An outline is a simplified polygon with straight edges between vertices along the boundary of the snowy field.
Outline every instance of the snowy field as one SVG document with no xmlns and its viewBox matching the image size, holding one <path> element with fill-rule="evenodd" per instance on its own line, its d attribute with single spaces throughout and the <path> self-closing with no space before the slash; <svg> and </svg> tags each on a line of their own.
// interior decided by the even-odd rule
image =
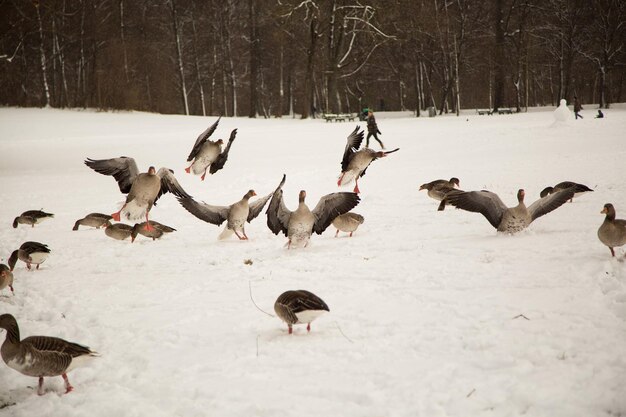
<svg viewBox="0 0 626 417">
<path fill-rule="evenodd" d="M 68 375 L 76 390 L 65 396 L 61 377 L 45 379 L 46 396 L 36 396 L 37 378 L 26 377 L 0 363 L 0 416 L 299 416 L 626 416 L 626 265 L 623 246 L 614 260 L 596 236 L 604 203 L 613 202 L 619 218 L 626 218 L 626 107 L 606 110 L 606 119 L 594 119 L 595 110 L 584 110 L 584 119 L 554 127 L 551 109 L 515 115 L 414 118 L 407 114 L 376 114 L 385 146 L 401 150 L 372 164 L 360 183 L 362 202 L 353 210 L 366 218 L 354 237 L 335 238 L 332 226 L 305 249 L 286 250 L 284 237 L 271 234 L 264 213 L 246 227 L 250 241 L 216 240 L 221 229 L 193 217 L 168 193 L 152 211 L 152 219 L 179 229 L 156 243 L 141 236 L 134 243 L 115 241 L 96 229 L 71 230 L 75 221 L 90 212 L 113 213 L 124 200 L 114 180 L 84 166 L 84 158 L 135 157 L 142 172 L 150 165 L 172 167 L 182 186 L 198 200 L 224 206 L 239 200 L 252 187 L 260 197 L 273 191 L 285 172 L 284 200 L 292 211 L 297 205 L 298 191 L 305 188 L 311 209 L 322 195 L 336 191 L 345 139 L 358 122 L 328 123 L 318 120 L 223 118 L 214 137 L 226 139 L 233 128 L 240 129 L 224 169 L 204 181 L 185 173 L 186 159 L 198 134 L 217 119 L 134 113 L 107 113 L 28 109 L 0 109 L 0 262 L 26 240 L 48 243 L 53 253 L 38 271 L 28 272 L 20 261 L 15 269 L 15 298 L 6 288 L 0 295 L 0 312 L 16 316 L 22 335 L 53 335 L 90 346 L 103 356 Z M 596 189 L 534 222 L 528 230 L 513 236 L 499 235 L 481 215 L 452 209 L 436 212 L 438 203 L 417 190 L 421 183 L 457 175 L 464 190 L 490 189 L 512 207 L 518 188 L 525 188 L 527 204 L 535 200 L 543 188 L 568 179 Z M 278 294 L 291 289 L 306 289 L 322 297 L 331 311 L 313 323 L 311 332 L 298 325 L 290 337 L 285 324 L 258 311 L 250 300 L 249 285 L 258 306 L 271 313 Z M 27 209 L 43 209 L 56 217 L 34 227 L 11 228 L 12 219 Z"/>
</svg>

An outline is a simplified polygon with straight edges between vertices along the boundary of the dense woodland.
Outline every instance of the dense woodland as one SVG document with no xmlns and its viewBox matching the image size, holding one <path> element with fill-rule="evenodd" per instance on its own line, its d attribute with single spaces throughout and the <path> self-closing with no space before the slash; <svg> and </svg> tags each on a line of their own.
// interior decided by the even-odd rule
<svg viewBox="0 0 626 417">
<path fill-rule="evenodd" d="M 379 110 L 412 110 L 418 115 L 431 105 L 440 112 L 454 112 L 461 108 L 511 108 L 522 111 L 529 106 L 557 105 L 560 98 L 605 106 L 624 100 L 626 53 L 626 0 L 143 0 L 0 0 L 0 104 L 10 106 L 88 107 L 102 109 L 132 109 L 165 113 L 262 117 L 294 116 L 306 118 L 324 112 L 356 112 L 364 106 Z"/>
</svg>

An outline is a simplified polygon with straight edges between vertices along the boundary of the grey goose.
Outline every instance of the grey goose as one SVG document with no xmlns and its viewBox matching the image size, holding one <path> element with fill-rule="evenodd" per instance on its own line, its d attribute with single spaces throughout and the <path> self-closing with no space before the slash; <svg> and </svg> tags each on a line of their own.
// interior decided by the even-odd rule
<svg viewBox="0 0 626 417">
<path fill-rule="evenodd" d="M 0 264 L 0 291 L 7 287 L 10 289 L 13 294 L 14 294 L 13 282 L 14 278 L 11 270 L 8 266 L 4 264 Z"/>
<path fill-rule="evenodd" d="M 123 223 L 113 223 L 115 224 L 110 224 L 105 227 L 105 235 L 116 240 L 124 240 L 130 237 L 134 227 Z M 155 230 L 153 227 L 151 230 Z"/>
<path fill-rule="evenodd" d="M 230 149 L 237 133 L 237 129 L 232 130 L 230 137 L 225 149 L 222 151 L 223 140 L 212 141 L 208 138 L 214 133 L 221 118 L 221 116 L 216 122 L 199 135 L 187 159 L 192 164 L 184 170 L 189 174 L 191 170 L 196 175 L 202 174 L 201 179 L 203 182 L 208 169 L 211 175 L 223 168 L 227 160 Z"/>
<path fill-rule="evenodd" d="M 616 212 L 612 203 L 606 203 L 601 213 L 606 215 L 605 219 L 599 228 L 597 234 L 600 241 L 609 248 L 612 256 L 615 256 L 614 248 L 625 245 L 626 243 L 626 220 L 620 219 L 616 219 Z"/>
<path fill-rule="evenodd" d="M 349 211 L 359 203 L 360 199 L 356 193 L 346 192 L 331 193 L 320 198 L 319 202 L 311 212 L 305 202 L 306 194 L 305 190 L 300 191 L 298 208 L 292 212 L 284 204 L 282 187 L 287 179 L 285 174 L 281 182 L 273 194 L 267 210 L 267 224 L 271 231 L 277 235 L 282 232 L 288 239 L 287 247 L 291 248 L 291 244 L 298 245 L 302 244 L 306 247 L 313 232 L 321 235 L 336 217 Z"/>
<path fill-rule="evenodd" d="M 399 148 L 389 151 L 375 151 L 369 148 L 363 148 L 359 150 L 364 137 L 364 132 L 357 126 L 353 132 L 348 137 L 341 164 L 342 170 L 341 174 L 337 182 L 338 186 L 349 184 L 353 181 L 355 182 L 354 193 L 360 193 L 358 185 L 358 179 L 365 175 L 366 170 L 373 161 L 379 158 L 385 157 L 389 154 L 398 151 Z"/>
<path fill-rule="evenodd" d="M 68 379 L 67 373 L 76 368 L 85 365 L 88 359 L 99 355 L 88 347 L 55 337 L 41 336 L 31 336 L 21 340 L 18 324 L 14 316 L 10 314 L 1 314 L 0 319 L 0 327 L 8 332 L 0 350 L 3 361 L 11 368 L 25 375 L 38 378 L 38 395 L 44 395 L 43 383 L 44 377 L 62 376 L 65 384 L 66 393 L 72 392 L 73 388 Z"/>
<path fill-rule="evenodd" d="M 438 211 L 443 211 L 445 208 L 445 202 L 444 200 L 445 196 L 449 191 L 456 190 L 460 187 L 460 183 L 459 178 L 453 177 L 448 181 L 441 179 L 435 180 L 421 185 L 418 191 L 426 189 L 428 196 L 436 200 L 441 202 L 438 208 Z"/>
<path fill-rule="evenodd" d="M 353 234 L 364 221 L 364 217 L 358 213 L 349 212 L 338 216 L 332 221 L 332 225 L 337 229 L 335 236 L 336 238 L 340 231 L 348 233 L 351 238 Z"/>
<path fill-rule="evenodd" d="M 147 231 L 152 228 L 149 222 L 149 213 L 152 207 L 163 194 L 169 192 L 179 197 L 188 195 L 180 185 L 174 176 L 174 172 L 167 168 L 160 168 L 158 173 L 154 166 L 150 166 L 147 173 L 140 173 L 134 159 L 129 157 L 120 157 L 101 160 L 86 159 L 85 164 L 95 171 L 104 175 L 113 176 L 117 182 L 121 192 L 127 195 L 126 201 L 120 210 L 112 214 L 114 220 L 119 221 L 122 216 L 129 220 L 134 221 L 138 220 L 145 216 Z"/>
<path fill-rule="evenodd" d="M 37 269 L 48 257 L 51 251 L 47 245 L 38 242 L 28 241 L 22 244 L 19 249 L 13 251 L 8 260 L 8 265 L 13 272 L 18 259 L 26 263 L 28 269 L 30 270 L 32 265 L 35 264 Z"/>
<path fill-rule="evenodd" d="M 110 221 L 114 218 L 111 216 L 106 214 L 98 213 L 90 213 L 83 218 L 76 221 L 72 230 L 76 231 L 79 230 L 79 226 L 83 226 L 94 227 L 98 229 L 101 227 L 105 227 L 110 224 Z"/>
<path fill-rule="evenodd" d="M 329 312 L 329 308 L 323 300 L 311 292 L 304 290 L 291 290 L 283 293 L 278 297 L 274 305 L 274 309 L 278 317 L 288 325 L 288 333 L 292 334 L 293 330 L 292 326 L 295 324 L 307 324 L 307 331 L 311 331 L 310 323 L 324 313 Z"/>
<path fill-rule="evenodd" d="M 497 231 L 512 234 L 520 231 L 526 228 L 536 219 L 554 210 L 572 198 L 574 194 L 573 189 L 569 188 L 551 194 L 536 201 L 528 207 L 524 204 L 525 191 L 521 189 L 517 192 L 518 206 L 508 208 L 496 194 L 487 190 L 466 192 L 462 191 L 449 191 L 442 201 L 467 211 L 481 213 Z"/>
<path fill-rule="evenodd" d="M 169 233 L 176 231 L 174 228 L 164 225 L 153 220 L 151 220 L 152 230 L 147 230 L 145 222 L 141 223 L 136 223 L 132 228 L 130 236 L 132 241 L 133 243 L 139 233 L 140 234 L 148 238 L 151 238 L 153 241 L 162 237 L 164 234 Z"/>
<path fill-rule="evenodd" d="M 219 239 L 225 239 L 229 237 L 234 233 L 240 240 L 248 240 L 245 230 L 245 222 L 249 223 L 259 215 L 268 201 L 272 197 L 271 193 L 251 203 L 249 202 L 250 198 L 257 195 L 254 190 L 249 190 L 242 199 L 228 206 L 217 206 L 195 201 L 191 196 L 187 197 L 178 198 L 178 200 L 183 207 L 197 218 L 206 222 L 219 226 L 226 220 L 226 226 L 219 236 Z"/>
<path fill-rule="evenodd" d="M 46 219 L 53 218 L 55 214 L 47 213 L 41 210 L 29 210 L 24 212 L 19 216 L 14 219 L 13 224 L 13 228 L 17 228 L 19 224 L 25 224 L 34 227 L 34 225 L 39 223 Z"/>
<path fill-rule="evenodd" d="M 553 187 L 546 187 L 541 191 L 540 196 L 542 198 L 557 191 L 569 188 L 574 188 L 574 193 L 575 191 L 574 197 L 577 197 L 587 192 L 593 192 L 593 190 L 586 185 L 573 182 L 569 181 L 565 181 L 557 184 Z M 570 203 L 572 200 L 570 198 Z"/>
</svg>

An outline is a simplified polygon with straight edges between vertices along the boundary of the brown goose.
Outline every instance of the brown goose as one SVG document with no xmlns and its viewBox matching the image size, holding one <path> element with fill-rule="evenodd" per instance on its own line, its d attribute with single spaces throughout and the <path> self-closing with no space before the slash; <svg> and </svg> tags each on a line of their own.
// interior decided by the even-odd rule
<svg viewBox="0 0 626 417">
<path fill-rule="evenodd" d="M 605 220 L 599 228 L 598 231 L 598 237 L 601 242 L 608 247 L 613 257 L 615 256 L 614 248 L 625 245 L 626 243 L 626 220 L 620 219 L 616 219 L 616 212 L 614 206 L 610 203 L 606 203 L 601 213 L 606 215 Z"/>
<path fill-rule="evenodd" d="M 132 221 L 141 219 L 145 215 L 147 231 L 152 229 L 148 216 L 151 209 L 162 194 L 169 192 L 179 197 L 188 196 L 173 175 L 173 171 L 167 168 L 160 168 L 158 173 L 152 165 L 146 173 L 139 173 L 135 159 L 128 157 L 121 157 L 103 160 L 86 159 L 85 164 L 100 174 L 113 176 L 118 183 L 120 191 L 127 195 L 125 203 L 119 211 L 112 214 L 112 218 L 118 222 L 122 216 Z"/>
<path fill-rule="evenodd" d="M 13 280 L 13 275 L 11 270 L 8 266 L 4 264 L 0 264 L 0 292 L 6 287 L 10 287 L 9 288 L 14 295 Z"/>
<path fill-rule="evenodd" d="M 259 215 L 267 202 L 272 197 L 272 193 L 253 202 L 249 203 L 250 198 L 257 195 L 254 190 L 249 190 L 241 200 L 228 206 L 215 206 L 197 202 L 192 197 L 178 198 L 178 200 L 185 209 L 198 218 L 204 221 L 218 226 L 227 221 L 226 227 L 219 236 L 219 239 L 225 239 L 234 233 L 240 240 L 248 240 L 245 230 L 245 221 L 249 223 Z"/>
<path fill-rule="evenodd" d="M 432 181 L 421 185 L 419 191 L 426 189 L 428 196 L 436 200 L 441 202 L 438 208 L 438 211 L 443 211 L 445 208 L 445 203 L 444 198 L 447 193 L 452 190 L 456 190 L 460 186 L 460 182 L 458 178 L 453 177 L 448 181 L 441 179 Z"/>
<path fill-rule="evenodd" d="M 302 190 L 299 194 L 299 207 L 292 212 L 286 208 L 283 199 L 283 192 L 282 187 L 287 179 L 285 175 L 273 195 L 267 210 L 267 224 L 271 231 L 277 235 L 282 231 L 288 238 L 287 248 L 290 248 L 292 244 L 302 244 L 306 247 L 313 232 L 320 234 L 329 226 L 334 218 L 349 211 L 359 203 L 360 199 L 357 194 L 348 192 L 339 192 L 326 195 L 321 198 L 315 208 L 311 211 L 305 203 L 306 192 Z"/>
<path fill-rule="evenodd" d="M 369 165 L 375 160 L 386 156 L 391 153 L 398 151 L 399 148 L 389 151 L 375 151 L 369 148 L 359 149 L 364 137 L 364 132 L 357 126 L 355 130 L 348 136 L 347 143 L 345 148 L 341 165 L 342 167 L 342 172 L 337 182 L 338 186 L 349 184 L 354 180 L 355 184 L 354 193 L 360 193 L 358 186 L 358 179 L 364 175 Z"/>
<path fill-rule="evenodd" d="M 140 234 L 153 240 L 161 238 L 164 234 L 169 233 L 176 231 L 176 229 L 162 224 L 152 220 L 151 225 L 153 226 L 153 230 L 146 230 L 146 222 L 140 223 L 136 223 L 133 227 L 131 231 L 131 242 L 133 242 L 138 234 Z"/>
<path fill-rule="evenodd" d="M 74 226 L 72 230 L 79 230 L 79 226 L 81 225 L 85 226 L 94 227 L 98 229 L 101 227 L 105 227 L 110 225 L 110 220 L 113 220 L 112 216 L 100 213 L 90 213 L 83 218 L 76 221 Z"/>
<path fill-rule="evenodd" d="M 223 168 L 228 158 L 229 151 L 237 133 L 237 128 L 232 131 L 226 148 L 222 152 L 222 146 L 224 142 L 221 138 L 215 142 L 208 139 L 216 129 L 221 117 L 216 122 L 199 135 L 188 157 L 187 161 L 192 164 L 184 170 L 188 173 L 192 170 L 195 175 L 202 175 L 200 180 L 204 181 L 207 170 L 212 174 Z"/>
<path fill-rule="evenodd" d="M 49 218 L 53 218 L 55 214 L 47 213 L 41 210 L 29 210 L 24 212 L 19 216 L 14 219 L 13 224 L 13 228 L 17 228 L 18 224 L 22 224 L 31 225 L 31 227 Z"/>
<path fill-rule="evenodd" d="M 117 240 L 124 240 L 130 237 L 133 231 L 133 227 L 123 223 L 116 223 L 114 224 L 110 224 L 105 227 L 105 233 L 107 236 Z M 153 231 L 157 229 L 153 228 L 150 230 Z"/>
<path fill-rule="evenodd" d="M 307 323 L 307 331 L 310 331 L 310 323 L 324 313 L 329 312 L 329 308 L 323 300 L 311 292 L 304 290 L 293 290 L 282 293 L 275 302 L 274 309 L 279 318 L 285 322 L 288 326 L 288 333 L 291 335 L 293 331 L 292 326 L 295 324 L 302 324 Z"/>
<path fill-rule="evenodd" d="M 332 224 L 337 230 L 335 236 L 336 238 L 341 230 L 342 231 L 348 233 L 351 238 L 353 234 L 357 229 L 364 221 L 364 217 L 362 215 L 350 212 L 348 212 L 336 217 L 332 222 Z"/>
<path fill-rule="evenodd" d="M 22 244 L 19 249 L 13 251 L 8 261 L 9 266 L 11 271 L 13 271 L 18 259 L 26 263 L 29 270 L 31 269 L 31 265 L 33 264 L 37 265 L 36 270 L 46 260 L 50 252 L 51 252 L 47 245 L 38 242 L 28 241 Z"/>
<path fill-rule="evenodd" d="M 574 188 L 574 193 L 575 191 L 574 197 L 577 197 L 581 195 L 586 192 L 592 192 L 594 191 L 585 185 L 569 181 L 565 181 L 555 185 L 554 187 L 547 187 L 541 191 L 540 196 L 542 198 L 557 191 L 569 188 Z M 574 201 L 570 198 L 570 202 Z"/>
<path fill-rule="evenodd" d="M 33 336 L 20 340 L 19 328 L 16 319 L 11 314 L 2 314 L 0 318 L 0 327 L 8 332 L 0 350 L 3 361 L 11 368 L 25 375 L 39 378 L 38 395 L 44 395 L 43 382 L 44 377 L 62 376 L 65 383 L 66 393 L 72 392 L 73 388 L 68 379 L 67 373 L 76 368 L 85 365 L 88 359 L 99 355 L 85 346 L 54 337 L 40 336 Z"/>
<path fill-rule="evenodd" d="M 495 193 L 486 190 L 466 192 L 453 190 L 447 193 L 443 201 L 456 207 L 468 211 L 481 213 L 497 231 L 512 234 L 520 231 L 526 228 L 536 219 L 556 209 L 569 200 L 575 194 L 572 189 L 561 190 L 538 200 L 527 208 L 524 203 L 525 190 L 521 189 L 517 192 L 518 205 L 509 209 Z"/>
</svg>

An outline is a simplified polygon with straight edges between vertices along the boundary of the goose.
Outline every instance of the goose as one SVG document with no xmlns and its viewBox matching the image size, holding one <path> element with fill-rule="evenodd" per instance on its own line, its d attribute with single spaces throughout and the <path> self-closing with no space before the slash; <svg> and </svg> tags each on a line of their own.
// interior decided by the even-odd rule
<svg viewBox="0 0 626 417">
<path fill-rule="evenodd" d="M 360 193 L 358 186 L 358 179 L 364 175 L 371 162 L 379 158 L 385 157 L 389 154 L 398 151 L 399 148 L 389 151 L 375 151 L 369 148 L 359 149 L 364 137 L 364 132 L 357 126 L 353 132 L 347 137 L 347 143 L 345 148 L 341 165 L 342 171 L 337 183 L 339 187 L 355 181 L 354 193 Z"/>
<path fill-rule="evenodd" d="M 141 223 L 136 223 L 133 227 L 131 231 L 131 242 L 133 242 L 138 234 L 140 234 L 146 237 L 150 238 L 154 241 L 156 239 L 161 238 L 164 234 L 169 233 L 176 231 L 176 229 L 162 224 L 152 220 L 151 225 L 153 226 L 153 230 L 146 230 L 146 226 L 145 222 Z"/>
<path fill-rule="evenodd" d="M 278 297 L 274 305 L 274 309 L 278 317 L 288 325 L 288 333 L 292 334 L 293 331 L 292 326 L 295 324 L 307 324 L 307 332 L 311 331 L 310 323 L 324 313 L 329 312 L 329 308 L 323 300 L 311 292 L 304 290 L 291 290 L 283 293 Z"/>
<path fill-rule="evenodd" d="M 438 201 L 442 201 L 438 207 L 438 211 L 443 211 L 445 208 L 446 202 L 445 204 L 444 198 L 447 193 L 452 190 L 457 190 L 460 185 L 459 178 L 453 177 L 448 181 L 441 179 L 432 181 L 421 185 L 419 191 L 426 189 L 428 196 Z"/>
<path fill-rule="evenodd" d="M 565 181 L 555 185 L 554 187 L 546 187 L 541 191 L 540 196 L 542 198 L 557 191 L 573 187 L 575 192 L 574 197 L 577 197 L 581 195 L 586 192 L 592 192 L 594 191 L 585 185 L 569 181 Z M 570 201 L 571 202 L 573 201 L 573 197 Z"/>
<path fill-rule="evenodd" d="M 230 149 L 237 133 L 237 128 L 232 131 L 226 148 L 222 152 L 222 146 L 224 142 L 221 138 L 215 142 L 208 139 L 216 129 L 221 117 L 216 122 L 199 135 L 188 157 L 187 161 L 192 163 L 189 167 L 185 168 L 185 172 L 189 173 L 193 170 L 194 175 L 200 175 L 202 172 L 201 180 L 204 181 L 207 170 L 212 174 L 223 168 L 227 160 Z"/>
<path fill-rule="evenodd" d="M 225 221 L 227 221 L 226 227 L 219 236 L 220 240 L 230 237 L 233 233 L 241 240 L 248 240 L 245 230 L 245 221 L 249 223 L 260 214 L 268 200 L 272 197 L 272 193 L 257 200 L 252 203 L 248 203 L 250 198 L 257 195 L 254 190 L 249 190 L 239 201 L 228 206 L 215 206 L 197 202 L 191 197 L 178 198 L 178 200 L 184 208 L 196 217 L 206 222 L 219 226 Z"/>
<path fill-rule="evenodd" d="M 13 294 L 15 294 L 13 286 L 13 274 L 11 270 L 8 266 L 4 264 L 0 264 L 0 292 L 6 287 L 10 287 L 9 288 Z"/>
<path fill-rule="evenodd" d="M 19 216 L 14 219 L 13 224 L 13 228 L 17 228 L 18 224 L 22 224 L 31 225 L 31 227 L 49 218 L 53 218 L 55 214 L 47 213 L 41 210 L 29 210 L 24 212 Z"/>
<path fill-rule="evenodd" d="M 131 236 L 134 227 L 123 223 L 116 223 L 114 224 L 110 224 L 105 227 L 105 234 L 110 237 L 117 240 L 124 240 Z M 157 229 L 153 228 L 150 230 L 153 231 Z"/>
<path fill-rule="evenodd" d="M 598 230 L 597 234 L 600 241 L 609 248 L 612 256 L 615 257 L 615 253 L 614 248 L 625 245 L 626 243 L 626 220 L 620 219 L 616 219 L 616 212 L 614 206 L 610 203 L 606 203 L 601 213 L 606 215 L 604 221 Z"/>
<path fill-rule="evenodd" d="M 282 187 L 287 179 L 285 174 L 280 184 L 273 194 L 266 213 L 268 226 L 273 233 L 277 235 L 281 232 L 288 238 L 287 247 L 291 248 L 292 244 L 302 244 L 306 247 L 313 232 L 321 235 L 331 223 L 334 218 L 349 211 L 359 203 L 360 199 L 356 193 L 346 192 L 334 193 L 322 196 L 312 212 L 305 203 L 306 193 L 303 189 L 299 192 L 299 207 L 293 212 L 287 209 L 284 203 Z"/>
<path fill-rule="evenodd" d="M 51 251 L 47 245 L 38 242 L 28 241 L 22 244 L 19 249 L 13 251 L 8 261 L 9 266 L 11 271 L 13 271 L 18 259 L 26 263 L 28 269 L 30 270 L 32 264 L 37 265 L 36 270 L 47 258 Z"/>
<path fill-rule="evenodd" d="M 81 225 L 85 226 L 94 227 L 98 229 L 101 227 L 105 227 L 110 225 L 110 221 L 114 218 L 110 215 L 99 213 L 90 213 L 83 218 L 76 221 L 74 226 L 72 230 L 79 230 L 79 226 Z"/>
<path fill-rule="evenodd" d="M 1 314 L 0 319 L 0 327 L 8 332 L 0 350 L 3 361 L 11 368 L 25 375 L 39 378 L 38 389 L 38 395 L 44 395 L 43 383 L 44 377 L 62 376 L 67 394 L 74 389 L 68 380 L 67 373 L 76 368 L 85 365 L 89 359 L 100 355 L 85 346 L 55 337 L 41 336 L 31 336 L 21 340 L 18 325 L 15 317 L 10 314 Z"/>
<path fill-rule="evenodd" d="M 141 219 L 145 215 L 147 231 L 152 229 L 149 220 L 149 213 L 152 207 L 162 194 L 169 192 L 177 196 L 188 196 L 174 176 L 174 172 L 167 168 L 160 168 L 158 173 L 154 166 L 150 166 L 147 173 L 139 173 L 136 162 L 132 157 L 123 157 L 100 160 L 86 159 L 85 164 L 100 174 L 113 176 L 117 182 L 121 192 L 127 195 L 126 201 L 120 210 L 111 215 L 115 221 L 120 221 L 121 215 L 132 221 Z"/>
<path fill-rule="evenodd" d="M 552 194 L 536 201 L 527 208 L 524 203 L 525 190 L 521 189 L 517 192 L 518 205 L 509 209 L 496 194 L 487 190 L 466 192 L 453 190 L 447 193 L 443 201 L 456 207 L 468 211 L 481 213 L 497 231 L 512 234 L 520 231 L 526 228 L 536 219 L 558 208 L 574 195 L 573 189 L 569 188 Z"/>
<path fill-rule="evenodd" d="M 336 238 L 341 230 L 342 231 L 348 233 L 351 238 L 353 234 L 357 229 L 364 221 L 364 217 L 358 213 L 348 212 L 336 217 L 332 222 L 332 224 L 337 230 L 335 236 Z"/>
</svg>

